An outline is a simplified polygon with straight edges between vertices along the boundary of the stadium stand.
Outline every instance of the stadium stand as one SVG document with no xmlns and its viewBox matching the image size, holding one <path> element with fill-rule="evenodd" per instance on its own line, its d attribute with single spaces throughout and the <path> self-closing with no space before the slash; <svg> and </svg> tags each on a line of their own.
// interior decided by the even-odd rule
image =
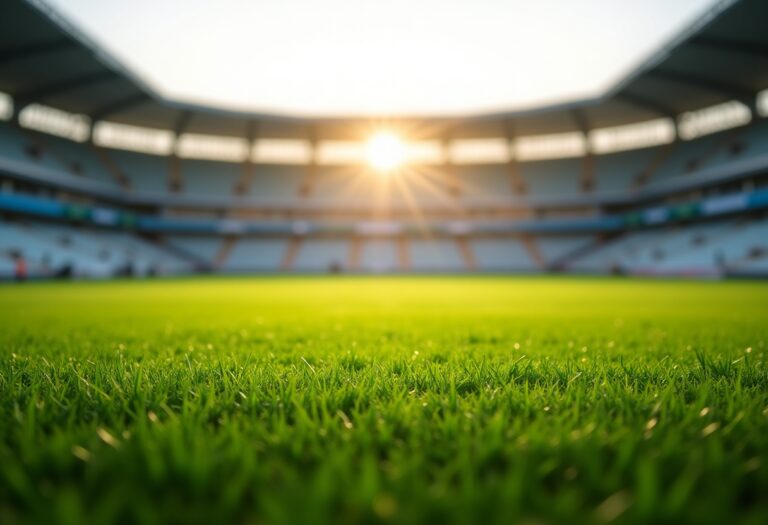
<svg viewBox="0 0 768 525">
<path fill-rule="evenodd" d="M 394 240 L 378 239 L 374 239 L 363 243 L 360 264 L 360 270 L 375 273 L 393 272 L 399 269 L 399 263 L 397 253 L 397 246 Z"/>
<path fill-rule="evenodd" d="M 506 165 L 492 164 L 487 165 L 457 166 L 454 169 L 455 175 L 460 182 L 461 192 L 462 199 L 469 200 L 478 198 L 501 197 L 513 197 L 513 186 L 509 172 L 510 168 Z"/>
<path fill-rule="evenodd" d="M 190 263 L 177 255 L 127 233 L 102 230 L 80 229 L 66 225 L 23 221 L 0 222 L 0 251 L 3 255 L 0 270 L 4 279 L 12 276 L 11 254 L 20 253 L 25 258 L 31 276 L 54 277 L 106 278 L 124 275 L 134 275 L 139 276 L 187 273 L 193 268 Z"/>
<path fill-rule="evenodd" d="M 303 272 L 337 272 L 342 270 L 347 264 L 347 254 L 349 250 L 349 245 L 348 241 L 340 239 L 312 239 L 303 241 L 294 260 L 288 269 L 292 269 Z"/>
<path fill-rule="evenodd" d="M 520 162 L 520 171 L 528 189 L 528 193 L 533 196 L 569 195 L 578 194 L 581 190 L 579 185 L 581 165 L 580 159 L 558 159 L 554 160 L 525 162 Z"/>
<path fill-rule="evenodd" d="M 711 276 L 768 276 L 768 219 L 768 116 L 764 58 L 742 50 L 768 44 L 768 37 L 746 22 L 768 16 L 765 2 L 746 0 L 717 4 L 702 20 L 600 98 L 524 111 L 454 119 L 390 119 L 395 127 L 437 130 L 426 139 L 450 152 L 454 135 L 465 142 L 490 141 L 494 154 L 461 158 L 452 153 L 408 166 L 389 176 L 380 176 L 358 162 L 322 162 L 318 153 L 326 141 L 366 140 L 358 130 L 372 127 L 359 119 L 306 120 L 230 112 L 166 100 L 141 83 L 71 27 L 63 28 L 34 2 L 11 0 L 0 5 L 0 26 L 20 42 L 0 42 L 0 53 L 10 61 L 0 72 L 0 89 L 15 105 L 0 120 L 0 277 L 11 278 L 17 256 L 27 260 L 32 278 L 67 273 L 76 277 L 171 274 L 196 271 L 243 272 L 525 272 L 554 271 Z M 41 41 L 62 41 L 79 65 L 116 77 L 108 89 L 74 85 L 55 95 L 55 85 L 67 85 L 54 53 L 40 52 L 20 67 L 11 59 L 19 45 L 35 46 Z M 592 134 L 663 119 L 674 136 L 603 150 L 593 149 Z M 200 136 L 240 137 L 244 152 L 226 160 L 209 158 L 191 146 L 181 149 L 184 128 L 191 120 Z M 101 122 L 131 127 L 133 135 L 167 133 L 172 143 L 155 147 L 139 140 L 123 145 L 94 139 L 94 131 Z M 301 158 L 282 161 L 250 154 L 264 140 L 296 142 Z M 575 135 L 585 149 L 558 149 L 549 138 Z M 22 35 L 11 24 L 21 11 L 30 26 Z M 547 145 L 527 157 L 518 146 L 527 142 Z M 38 116 L 24 118 L 26 109 L 37 105 Z M 37 101 L 29 94 L 52 93 Z"/>
<path fill-rule="evenodd" d="M 65 139 L 53 136 L 40 137 L 41 134 L 35 133 L 36 144 L 61 165 L 56 168 L 62 169 L 69 174 L 95 180 L 107 186 L 116 188 L 120 185 L 115 177 L 98 157 L 94 147 L 78 143 Z"/>
<path fill-rule="evenodd" d="M 167 238 L 168 244 L 187 254 L 205 266 L 209 267 L 213 266 L 222 244 L 221 238 L 217 236 L 172 236 Z"/>
<path fill-rule="evenodd" d="M 662 154 L 660 147 L 654 147 L 636 150 L 604 154 L 595 156 L 595 192 L 629 192 L 638 184 L 646 170 L 651 169 L 655 158 Z"/>
<path fill-rule="evenodd" d="M 409 248 L 410 258 L 410 268 L 415 271 L 426 272 L 438 271 L 439 272 L 460 272 L 466 270 L 456 241 L 452 239 L 415 239 L 411 241 Z"/>
<path fill-rule="evenodd" d="M 29 135 L 25 135 L 21 130 L 15 129 L 12 125 L 4 123 L 0 123 L 0 147 L 3 155 L 9 159 L 26 164 L 46 167 L 58 171 L 63 171 L 63 166 L 53 156 L 51 152 L 29 140 Z"/>
<path fill-rule="evenodd" d="M 234 273 L 263 272 L 273 272 L 280 268 L 288 243 L 283 239 L 263 239 L 241 238 L 234 246 L 228 257 L 221 267 L 222 271 Z"/>
<path fill-rule="evenodd" d="M 242 172 L 242 166 L 237 164 L 222 162 L 198 160 L 183 160 L 181 174 L 183 179 L 182 188 L 185 193 L 206 196 L 230 196 L 234 194 L 234 187 Z"/>
<path fill-rule="evenodd" d="M 158 156 L 118 150 L 113 150 L 108 153 L 120 171 L 127 179 L 130 188 L 135 191 L 161 194 L 168 192 L 168 160 Z"/>
<path fill-rule="evenodd" d="M 261 164 L 256 167 L 254 175 L 251 180 L 246 192 L 247 196 L 273 199 L 278 200 L 295 199 L 300 193 L 300 188 L 307 175 L 307 169 L 301 166 L 285 165 L 265 165 Z"/>
<path fill-rule="evenodd" d="M 520 240 L 512 238 L 500 239 L 475 239 L 471 244 L 477 263 L 477 268 L 484 271 L 497 272 L 515 271 L 530 272 L 538 270 L 537 265 L 524 245 Z"/>
<path fill-rule="evenodd" d="M 613 271 L 622 273 L 672 275 L 717 275 L 728 269 L 737 270 L 741 267 L 750 267 L 751 261 L 761 262 L 763 256 L 768 250 L 768 218 L 743 220 L 732 220 L 630 233 L 610 242 L 574 261 L 569 265 L 572 270 L 600 273 Z"/>
<path fill-rule="evenodd" d="M 567 236 L 560 235 L 552 236 L 548 235 L 535 238 L 536 245 L 547 266 L 550 267 L 555 266 L 562 261 L 590 246 L 594 242 L 594 238 L 590 236 L 579 235 Z"/>
</svg>

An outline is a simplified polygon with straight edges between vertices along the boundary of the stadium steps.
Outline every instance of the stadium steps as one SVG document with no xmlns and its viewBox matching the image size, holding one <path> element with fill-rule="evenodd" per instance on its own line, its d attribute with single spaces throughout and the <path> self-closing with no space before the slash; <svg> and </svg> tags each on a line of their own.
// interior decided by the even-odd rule
<svg viewBox="0 0 768 525">
<path fill-rule="evenodd" d="M 306 173 L 299 184 L 298 189 L 298 197 L 305 198 L 311 197 L 317 183 L 318 173 L 317 166 L 313 163 L 308 168 Z"/>
<path fill-rule="evenodd" d="M 132 190 L 130 181 L 126 175 L 112 158 L 107 149 L 96 146 L 91 142 L 89 146 L 97 158 L 105 168 L 106 172 L 111 175 L 119 186 L 123 189 L 130 191 Z"/>
<path fill-rule="evenodd" d="M 627 233 L 616 233 L 612 234 L 605 234 L 597 236 L 594 241 L 586 244 L 560 257 L 552 262 L 549 267 L 552 271 L 571 271 L 573 263 L 577 262 L 584 257 L 588 256 L 625 237 Z"/>
<path fill-rule="evenodd" d="M 537 245 L 535 240 L 532 236 L 524 234 L 520 236 L 520 240 L 528 253 L 531 259 L 536 265 L 537 269 L 542 270 L 546 267 L 546 262 L 544 257 Z"/>
<path fill-rule="evenodd" d="M 642 170 L 632 184 L 632 189 L 639 189 L 648 184 L 655 174 L 676 151 L 680 143 L 680 139 L 675 139 L 672 143 L 662 146 L 649 165 L 646 169 Z"/>
<path fill-rule="evenodd" d="M 221 269 L 225 265 L 238 241 L 238 238 L 234 236 L 226 236 L 221 244 L 213 262 L 214 269 Z"/>
<path fill-rule="evenodd" d="M 458 246 L 459 252 L 462 258 L 463 263 L 466 270 L 473 271 L 477 269 L 477 262 L 471 245 L 466 237 L 462 237 L 455 239 Z"/>
<path fill-rule="evenodd" d="M 255 166 L 253 162 L 247 159 L 242 166 L 242 174 L 233 186 L 233 194 L 236 196 L 243 196 L 248 194 L 255 171 Z"/>
<path fill-rule="evenodd" d="M 409 245 L 408 241 L 405 237 L 401 237 L 397 239 L 397 257 L 399 269 L 404 272 L 410 270 L 411 266 L 411 262 Z"/>
<path fill-rule="evenodd" d="M 464 192 L 461 179 L 452 163 L 445 163 L 442 171 L 443 177 L 443 181 L 446 193 L 452 197 L 457 198 L 461 197 Z"/>
<path fill-rule="evenodd" d="M 292 237 L 287 246 L 283 257 L 280 264 L 280 269 L 283 271 L 289 271 L 293 269 L 295 261 L 301 248 L 303 240 L 301 237 L 296 236 Z"/>
<path fill-rule="evenodd" d="M 589 150 L 582 160 L 580 182 L 580 190 L 585 193 L 593 191 L 595 187 L 595 180 L 596 162 L 595 157 Z"/>
<path fill-rule="evenodd" d="M 361 268 L 361 264 L 363 252 L 363 239 L 359 237 L 353 237 L 350 243 L 349 251 L 347 259 L 347 267 L 352 271 L 359 271 Z"/>
<path fill-rule="evenodd" d="M 138 234 L 136 235 L 145 242 L 156 247 L 157 249 L 165 251 L 175 256 L 200 268 L 210 268 L 210 262 L 200 256 L 172 241 L 172 239 L 164 238 L 159 239 L 149 236 Z"/>
<path fill-rule="evenodd" d="M 184 189 L 182 167 L 182 160 L 176 155 L 174 154 L 169 157 L 168 164 L 168 188 L 171 193 L 180 193 Z"/>
<path fill-rule="evenodd" d="M 513 194 L 518 196 L 522 196 L 526 194 L 528 190 L 526 183 L 520 172 L 519 162 L 515 158 L 511 158 L 508 164 L 508 174 Z"/>
</svg>

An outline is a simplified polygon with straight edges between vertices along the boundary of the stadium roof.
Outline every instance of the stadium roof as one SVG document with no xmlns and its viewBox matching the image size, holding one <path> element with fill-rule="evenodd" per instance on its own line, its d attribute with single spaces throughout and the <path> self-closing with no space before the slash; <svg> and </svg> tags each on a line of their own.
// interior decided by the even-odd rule
<svg viewBox="0 0 768 525">
<path fill-rule="evenodd" d="M 13 96 L 17 109 L 33 101 L 71 112 L 88 115 L 92 121 L 102 120 L 181 132 L 245 137 L 343 139 L 359 139 L 377 119 L 353 118 L 302 118 L 268 114 L 246 113 L 184 103 L 164 98 L 41 1 L 5 0 L 0 5 L 0 90 Z M 604 95 L 591 99 L 520 111 L 456 118 L 430 117 L 385 119 L 424 137 L 495 137 L 507 135 L 532 135 L 576 131 L 634 123 L 661 117 L 675 117 L 681 113 L 732 100 L 739 100 L 754 108 L 756 94 L 768 86 L 768 35 L 763 24 L 768 18 L 768 3 L 763 0 L 723 0 Z"/>
</svg>

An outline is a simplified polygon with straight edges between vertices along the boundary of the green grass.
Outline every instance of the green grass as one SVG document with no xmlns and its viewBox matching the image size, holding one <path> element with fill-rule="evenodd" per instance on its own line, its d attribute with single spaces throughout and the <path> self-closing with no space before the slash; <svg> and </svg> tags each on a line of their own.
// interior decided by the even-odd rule
<svg viewBox="0 0 768 525">
<path fill-rule="evenodd" d="M 768 284 L 535 278 L 286 278 L 12 285 L 0 287 L 0 521 L 4 523 L 352 523 L 356 522 L 507 523 L 516 522 L 767 523 L 768 517 Z"/>
</svg>

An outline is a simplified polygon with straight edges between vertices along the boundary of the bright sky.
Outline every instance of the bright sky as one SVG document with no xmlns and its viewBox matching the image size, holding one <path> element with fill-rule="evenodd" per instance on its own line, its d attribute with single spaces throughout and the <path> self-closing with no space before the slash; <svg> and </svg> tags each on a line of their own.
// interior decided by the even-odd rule
<svg viewBox="0 0 768 525">
<path fill-rule="evenodd" d="M 46 0 L 157 90 L 169 97 L 230 108 L 301 115 L 456 115 L 512 109 L 600 94 L 712 5 L 711 0 L 134 0 Z"/>
</svg>

